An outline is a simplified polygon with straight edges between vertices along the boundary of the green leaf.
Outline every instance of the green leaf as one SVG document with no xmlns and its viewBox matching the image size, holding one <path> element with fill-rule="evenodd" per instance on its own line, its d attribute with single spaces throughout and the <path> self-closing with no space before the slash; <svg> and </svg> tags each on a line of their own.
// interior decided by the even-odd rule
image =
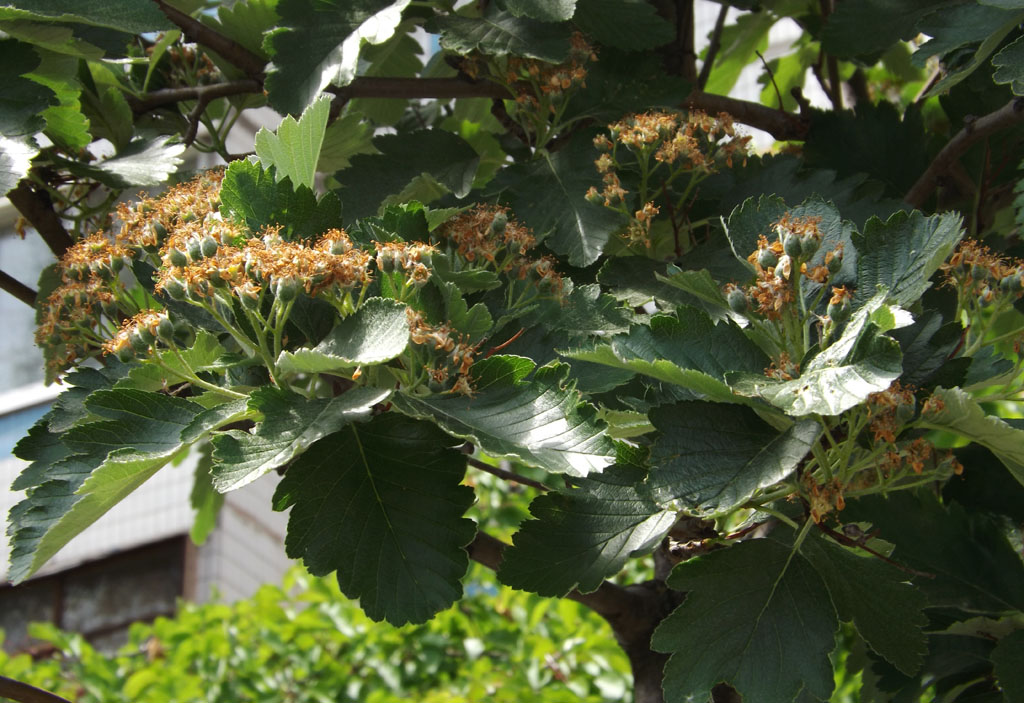
<svg viewBox="0 0 1024 703">
<path fill-rule="evenodd" d="M 727 513 L 748 500 L 758 491 L 781 481 L 791 474 L 810 451 L 821 432 L 820 426 L 813 420 L 800 421 L 782 433 L 765 422 L 750 408 L 730 404 L 689 401 L 653 409 L 649 414 L 651 423 L 662 433 L 652 448 L 649 484 L 659 503 L 666 506 L 680 500 L 689 514 L 711 516 Z"/>
<path fill-rule="evenodd" d="M 0 83 L 5 87 L 0 93 L 0 137 L 14 137 L 30 135 L 43 128 L 44 122 L 38 115 L 54 101 L 54 93 L 48 88 L 22 76 L 36 69 L 41 61 L 31 45 L 12 39 L 0 39 Z"/>
<path fill-rule="evenodd" d="M 858 286 L 854 300 L 855 305 L 872 297 L 880 286 L 887 287 L 891 299 L 901 306 L 911 306 L 930 286 L 929 280 L 951 253 L 962 236 L 962 218 L 954 212 L 926 217 L 917 210 L 910 214 L 901 211 L 891 216 L 885 223 L 874 217 L 866 223 L 863 234 L 853 234 L 853 242 L 858 252 L 857 271 Z"/>
<path fill-rule="evenodd" d="M 552 63 L 561 63 L 568 58 L 570 46 L 570 30 L 567 24 L 553 24 L 515 16 L 498 10 L 489 9 L 484 17 L 474 18 L 450 15 L 436 19 L 434 23 L 436 29 L 440 34 L 440 45 L 445 49 L 461 54 L 477 51 L 490 56 L 511 55 L 537 59 Z"/>
<path fill-rule="evenodd" d="M 48 137 L 72 150 L 84 148 L 92 141 L 89 121 L 82 112 L 80 103 L 81 85 L 77 77 L 78 61 L 75 57 L 48 52 L 42 52 L 43 60 L 35 70 L 26 76 L 52 90 L 57 97 L 58 103 L 45 109 L 42 114 L 46 123 L 45 132 Z"/>
<path fill-rule="evenodd" d="M 655 272 L 655 277 L 658 282 L 674 287 L 691 295 L 700 301 L 709 305 L 712 310 L 723 310 L 728 308 L 728 303 L 720 286 L 707 270 L 683 270 L 670 263 L 666 269 L 667 276 Z"/>
<path fill-rule="evenodd" d="M 665 73 L 658 55 L 651 52 L 629 52 L 613 48 L 601 48 L 599 61 L 587 65 L 588 74 L 585 85 L 573 94 L 566 109 L 565 119 L 590 117 L 597 121 L 605 123 L 620 119 L 624 114 L 656 108 L 677 109 L 679 102 L 679 96 L 687 94 L 690 89 L 689 84 L 679 76 Z M 616 5 L 624 4 L 614 0 Z M 640 7 L 649 6 L 644 2 Z"/>
<path fill-rule="evenodd" d="M 746 398 L 735 395 L 725 382 L 726 373 L 740 371 L 761 374 L 769 359 L 731 322 L 713 323 L 706 314 L 695 308 L 682 306 L 677 309 L 677 316 L 657 315 L 651 318 L 650 326 L 636 325 L 627 333 L 613 336 L 607 344 L 600 343 L 562 351 L 563 356 L 630 370 L 701 393 L 711 399 L 723 402 L 746 403 Z M 729 354 L 722 354 L 721 349 L 729 349 Z"/>
<path fill-rule="evenodd" d="M 476 344 L 489 334 L 494 324 L 492 316 L 486 306 L 482 303 L 477 303 L 470 308 L 462 296 L 462 292 L 458 286 L 449 282 L 435 280 L 434 284 L 440 291 L 444 302 L 445 312 L 444 319 L 450 323 L 453 329 L 465 335 L 469 344 Z"/>
<path fill-rule="evenodd" d="M 474 390 L 473 396 L 439 395 L 419 397 L 398 393 L 392 401 L 397 409 L 409 415 L 433 421 L 453 435 L 472 441 L 491 456 L 512 458 L 551 472 L 582 476 L 602 470 L 614 461 L 614 446 L 592 406 L 582 403 L 576 390 L 564 387 L 569 368 L 565 365 L 553 364 L 537 369 L 530 380 L 525 379 L 534 369 L 534 362 L 522 357 L 497 355 L 474 363 L 470 373 Z"/>
<path fill-rule="evenodd" d="M 674 286 L 658 279 L 656 275 L 665 271 L 665 264 L 645 257 L 632 256 L 610 258 L 601 266 L 596 279 L 609 290 L 609 294 L 635 308 L 652 301 L 663 307 L 695 303 L 694 299 Z"/>
<path fill-rule="evenodd" d="M 774 541 L 758 538 L 678 564 L 667 582 L 675 590 L 688 592 L 686 600 L 655 629 L 651 646 L 657 651 L 673 653 L 665 667 L 664 689 L 666 703 L 707 700 L 717 682 L 727 682 L 747 701 L 793 701 L 802 688 L 820 700 L 828 699 L 833 689 L 833 671 L 827 654 L 833 649 L 837 624 L 835 612 L 820 578 L 804 559 Z"/>
<path fill-rule="evenodd" d="M 924 426 L 953 432 L 989 449 L 1020 483 L 1024 485 L 1024 429 L 1015 428 L 1000 418 L 989 414 L 966 392 L 958 388 L 936 388 L 922 412 L 921 421 Z"/>
<path fill-rule="evenodd" d="M 839 338 L 826 349 L 812 357 L 796 379 L 782 382 L 759 375 L 729 375 L 728 380 L 733 389 L 746 395 L 760 397 L 791 415 L 799 416 L 811 414 L 836 415 L 863 402 L 871 393 L 883 391 L 902 374 L 900 346 L 896 341 L 883 333 L 902 323 L 888 306 L 883 304 L 886 294 L 884 290 L 856 311 Z"/>
<path fill-rule="evenodd" d="M 262 127 L 255 136 L 255 151 L 264 169 L 275 168 L 276 177 L 278 181 L 288 177 L 296 188 L 303 186 L 313 189 L 318 159 L 329 115 L 331 100 L 325 96 L 316 100 L 305 109 L 297 122 L 290 114 L 281 121 L 276 134 Z"/>
<path fill-rule="evenodd" d="M 572 19 L 573 15 L 576 10 L 576 0 L 500 0 L 499 4 L 507 11 L 517 17 L 527 17 L 545 22 L 558 22 Z"/>
<path fill-rule="evenodd" d="M 969 61 L 961 61 L 955 69 L 947 71 L 946 76 L 933 85 L 923 97 L 929 97 L 949 92 L 954 87 L 966 79 L 977 70 L 988 66 L 990 56 L 1000 47 L 1007 35 L 1016 30 L 1020 22 L 1021 15 L 1012 16 L 998 29 L 986 37 L 977 47 Z M 1015 91 L 1024 87 L 1017 81 L 1013 81 L 1012 89 Z"/>
<path fill-rule="evenodd" d="M 902 114 L 887 100 L 877 104 L 861 103 L 853 110 L 814 112 L 805 142 L 803 166 L 833 170 L 841 177 L 865 174 L 886 186 L 886 196 L 902 199 L 933 159 L 930 137 L 925 127 L 920 109 L 912 105 Z M 887 146 L 883 149 L 876 148 L 882 144 Z"/>
<path fill-rule="evenodd" d="M 995 673 L 1004 694 L 1004 700 L 1009 701 L 1024 700 L 1024 669 L 1020 666 L 1024 658 L 1024 630 L 1018 630 L 1000 640 L 991 655 Z"/>
<path fill-rule="evenodd" d="M 600 184 L 593 165 L 594 155 L 591 134 L 577 135 L 567 146 L 554 153 L 541 150 L 533 161 L 510 165 L 499 172 L 488 188 L 510 206 L 520 220 L 534 231 L 553 251 L 566 257 L 570 265 L 583 267 L 591 264 L 598 259 L 611 235 L 625 225 L 620 214 L 585 199 L 588 186 Z"/>
<path fill-rule="evenodd" d="M 187 380 L 190 371 L 200 372 L 213 368 L 225 351 L 215 335 L 200 329 L 192 346 L 176 353 L 169 350 L 159 352 L 152 358 L 144 360 L 141 364 L 133 367 L 126 377 L 114 385 L 119 388 L 135 388 L 152 392 L 164 390 L 170 385 L 175 385 Z"/>
<path fill-rule="evenodd" d="M 255 233 L 268 226 L 277 225 L 282 226 L 281 235 L 289 239 L 313 238 L 338 225 L 341 218 L 341 205 L 334 193 L 328 193 L 318 200 L 312 190 L 304 186 L 293 188 L 290 179 L 276 180 L 272 171 L 263 170 L 259 165 L 246 160 L 237 160 L 229 166 L 223 179 L 220 193 L 222 214 L 226 217 L 243 223 Z"/>
<path fill-rule="evenodd" d="M 314 442 L 335 432 L 349 424 L 367 419 L 374 405 L 383 401 L 391 394 L 388 390 L 369 387 L 357 387 L 333 398 L 306 398 L 293 392 L 272 387 L 264 387 L 252 392 L 249 401 L 249 409 L 259 412 L 264 416 L 251 433 L 238 430 L 230 430 L 213 436 L 214 454 L 213 485 L 221 493 L 239 488 L 284 465 L 307 450 Z"/>
<path fill-rule="evenodd" d="M 351 157 L 357 154 L 371 153 L 375 151 L 371 142 L 373 131 L 372 125 L 366 123 L 359 113 L 349 112 L 329 125 L 326 129 L 316 170 L 324 172 L 333 172 L 349 166 Z"/>
<path fill-rule="evenodd" d="M 31 138 L 11 138 L 0 136 L 0 197 L 17 186 L 18 182 L 28 174 L 32 159 L 38 154 L 38 150 Z"/>
<path fill-rule="evenodd" d="M 355 77 L 360 48 L 363 42 L 378 44 L 390 38 L 401 19 L 401 12 L 410 0 L 279 0 L 276 9 L 280 17 L 279 25 L 266 35 L 264 46 L 272 54 L 273 66 L 268 72 L 265 84 L 270 105 L 281 113 L 299 113 L 308 105 L 330 84 L 345 86 Z"/>
<path fill-rule="evenodd" d="M 31 489 L 27 498 L 12 509 L 8 533 L 11 537 L 11 579 L 18 582 L 32 575 L 65 544 L 141 485 L 185 446 L 181 439 L 182 432 L 202 410 L 201 406 L 181 398 L 131 389 L 95 390 L 85 402 L 89 412 L 104 419 L 75 426 L 65 432 L 61 440 L 74 454 L 53 464 L 47 472 L 47 481 Z"/>
<path fill-rule="evenodd" d="M 768 46 L 769 32 L 777 19 L 772 13 L 761 11 L 738 16 L 735 24 L 727 25 L 721 35 L 721 48 L 715 58 L 715 63 L 704 90 L 709 92 L 725 95 L 732 90 L 744 68 L 753 62 L 758 60 L 756 52 L 764 53 Z"/>
<path fill-rule="evenodd" d="M 918 25 L 918 29 L 931 38 L 912 55 L 913 64 L 924 67 L 931 56 L 942 56 L 963 46 L 982 42 L 997 32 L 1008 22 L 1014 20 L 1017 13 L 985 4 L 966 3 L 945 8 L 924 17 Z"/>
<path fill-rule="evenodd" d="M 434 129 L 376 136 L 372 144 L 381 153 L 355 155 L 350 160 L 350 167 L 337 173 L 336 177 L 343 188 L 341 194 L 345 204 L 345 223 L 378 213 L 381 203 L 388 204 L 388 196 L 398 196 L 424 174 L 461 198 L 469 192 L 480 159 L 471 146 L 455 134 L 442 130 Z"/>
<path fill-rule="evenodd" d="M 992 64 L 997 68 L 992 78 L 996 84 L 1010 84 L 1014 94 L 1020 96 L 1024 95 L 1024 37 L 1020 37 L 1001 50 L 992 58 Z"/>
<path fill-rule="evenodd" d="M 110 3 L 103 0 L 18 0 L 17 6 L 0 7 L 0 19 L 32 19 L 56 22 L 77 22 L 100 27 L 106 27 L 134 34 L 173 29 L 175 27 L 151 0 L 123 0 L 116 3 Z"/>
<path fill-rule="evenodd" d="M 839 4 L 826 22 L 822 38 L 823 50 L 838 58 L 851 58 L 857 56 L 871 56 L 879 54 L 887 49 L 898 40 L 909 40 L 918 34 L 917 24 L 924 17 L 935 11 L 959 4 L 954 0 L 863 0 L 855 3 Z"/>
<path fill-rule="evenodd" d="M 33 45 L 47 52 L 55 52 L 79 58 L 96 60 L 102 58 L 105 53 L 102 49 L 76 37 L 71 27 L 48 23 L 43 23 L 24 20 L 0 20 L 0 29 L 10 37 Z"/>
<path fill-rule="evenodd" d="M 584 33 L 592 37 L 601 44 L 629 51 L 637 51 L 654 48 L 665 44 L 675 38 L 675 31 L 671 24 L 657 14 L 654 6 L 642 0 L 578 0 L 578 7 L 574 21 Z"/>
<path fill-rule="evenodd" d="M 873 556 L 862 556 L 822 538 L 813 537 L 804 541 L 800 552 L 811 564 L 825 583 L 841 620 L 854 622 L 860 634 L 873 650 L 910 677 L 920 669 L 928 651 L 926 634 L 923 629 L 929 622 L 923 611 L 928 602 L 923 594 L 910 584 L 905 573 Z"/>
<path fill-rule="evenodd" d="M 317 346 L 307 349 L 301 348 L 291 352 L 283 352 L 278 360 L 279 370 L 284 373 L 322 373 L 350 368 L 355 366 L 377 364 L 394 359 L 406 349 L 409 339 L 409 330 L 406 313 L 406 305 L 392 300 L 381 298 L 370 298 L 364 302 L 357 312 L 338 323 L 332 330 Z"/>
<path fill-rule="evenodd" d="M 250 51 L 262 57 L 266 56 L 263 45 L 264 33 L 279 20 L 276 10 L 277 0 L 249 0 L 243 3 L 236 3 L 230 6 L 222 4 L 218 7 L 216 17 L 212 17 L 204 13 L 200 13 L 200 21 L 210 25 L 223 35 L 242 45 Z"/>
<path fill-rule="evenodd" d="M 1024 564 L 1009 543 L 1001 526 L 987 515 L 967 512 L 954 501 L 943 506 L 931 491 L 909 492 L 892 492 L 887 498 L 868 496 L 854 500 L 848 499 L 842 515 L 845 521 L 870 523 L 878 532 L 877 537 L 896 546 L 890 557 L 899 563 L 933 576 L 913 578 L 914 585 L 926 595 L 932 608 L 951 607 L 971 613 L 1000 613 L 1024 608 Z"/>
<path fill-rule="evenodd" d="M 58 158 L 53 160 L 75 174 L 94 179 L 112 188 L 119 189 L 135 186 L 153 186 L 165 184 L 185 160 L 181 157 L 187 147 L 182 143 L 173 141 L 164 135 L 151 139 L 137 139 L 129 143 L 118 151 L 117 155 L 94 164 L 90 164 Z"/>
<path fill-rule="evenodd" d="M 224 502 L 224 495 L 214 489 L 211 476 L 212 460 L 209 451 L 203 451 L 196 465 L 193 486 L 190 496 L 190 505 L 196 512 L 190 532 L 190 537 L 193 543 L 198 546 L 203 545 L 217 524 L 217 517 Z M 209 445 L 205 445 L 203 449 L 208 449 Z"/>
<path fill-rule="evenodd" d="M 433 426 L 389 412 L 366 424 L 352 425 L 318 442 L 288 469 L 273 499 L 277 511 L 292 505 L 285 547 L 289 556 L 302 559 L 310 572 L 319 576 L 336 570 L 340 588 L 349 598 L 358 598 L 367 616 L 396 625 L 423 622 L 461 597 L 461 581 L 469 561 L 463 547 L 474 538 L 475 524 L 462 516 L 474 501 L 473 489 L 460 485 L 465 471 L 465 456 L 450 447 L 452 441 Z"/>
<path fill-rule="evenodd" d="M 629 558 L 652 549 L 677 520 L 676 511 L 661 509 L 644 482 L 644 471 L 615 465 L 599 475 L 577 481 L 575 487 L 538 496 L 531 504 L 530 511 L 535 519 L 524 522 L 513 538 L 514 546 L 505 550 L 498 578 L 507 585 L 551 597 L 563 597 L 576 586 L 583 593 L 595 591 L 607 577 L 618 573 Z"/>
</svg>

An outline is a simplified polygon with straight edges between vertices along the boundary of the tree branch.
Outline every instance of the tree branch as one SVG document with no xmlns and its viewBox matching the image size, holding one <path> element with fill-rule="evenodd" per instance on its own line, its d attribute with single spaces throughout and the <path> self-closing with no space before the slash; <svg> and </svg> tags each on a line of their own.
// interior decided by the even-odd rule
<svg viewBox="0 0 1024 703">
<path fill-rule="evenodd" d="M 708 82 L 713 64 L 721 45 L 721 38 L 730 5 L 727 3 L 722 3 L 710 40 L 702 67 L 699 75 L 696 84 L 698 90 L 704 90 Z"/>
<path fill-rule="evenodd" d="M 538 481 L 528 478 L 507 470 L 486 463 L 471 457 L 467 459 L 468 464 L 478 469 L 508 481 L 514 482 L 531 487 L 544 492 L 549 491 L 548 487 Z"/>
<path fill-rule="evenodd" d="M 66 699 L 30 685 L 0 675 L 0 697 L 6 697 L 18 703 L 71 703 Z"/>
<path fill-rule="evenodd" d="M 255 79 L 245 79 L 241 80 L 204 85 L 164 89 L 145 94 L 140 98 L 136 98 L 130 95 L 125 96 L 135 114 L 148 112 L 154 109 L 179 102 L 196 100 L 208 102 L 216 98 L 243 94 L 253 94 L 262 92 L 262 82 Z"/>
<path fill-rule="evenodd" d="M 947 172 L 952 168 L 960 157 L 976 142 L 1024 121 L 1024 98 L 1017 97 L 998 110 L 982 117 L 965 122 L 964 126 L 943 148 L 907 193 L 904 200 L 915 208 L 921 208 Z"/>
<path fill-rule="evenodd" d="M 36 291 L 17 280 L 5 272 L 0 269 L 0 289 L 9 293 L 19 300 L 34 308 L 37 296 Z"/>
<path fill-rule="evenodd" d="M 232 40 L 161 0 L 154 0 L 163 13 L 192 41 L 213 50 L 225 59 L 242 70 L 251 77 L 262 76 L 264 67 L 266 62 L 261 58 L 240 44 Z"/>
<path fill-rule="evenodd" d="M 64 227 L 53 207 L 53 203 L 49 195 L 44 191 L 33 188 L 29 180 L 23 179 L 15 189 L 7 193 L 8 199 L 21 214 L 37 231 L 54 254 L 59 258 L 73 243 L 73 239 Z"/>
<path fill-rule="evenodd" d="M 710 113 L 727 112 L 738 122 L 767 131 L 778 140 L 800 140 L 805 138 L 810 124 L 809 118 L 796 114 L 770 108 L 759 103 L 750 102 L 700 91 L 695 91 L 683 100 L 682 105 L 688 108 L 700 109 Z"/>
</svg>

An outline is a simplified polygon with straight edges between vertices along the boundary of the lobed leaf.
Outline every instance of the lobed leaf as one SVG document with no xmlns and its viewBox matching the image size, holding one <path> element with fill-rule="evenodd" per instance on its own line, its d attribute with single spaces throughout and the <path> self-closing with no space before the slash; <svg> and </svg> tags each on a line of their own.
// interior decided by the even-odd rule
<svg viewBox="0 0 1024 703">
<path fill-rule="evenodd" d="M 375 44 L 383 42 L 391 36 L 401 19 L 401 12 L 410 0 L 279 0 L 276 9 L 281 22 L 265 36 L 264 47 L 273 57 L 273 65 L 267 73 L 265 84 L 270 105 L 281 113 L 300 113 L 330 84 L 341 86 L 348 84 L 355 77 L 360 47 L 363 41 Z"/>
<path fill-rule="evenodd" d="M 829 595 L 819 576 L 803 558 L 773 540 L 755 539 L 678 564 L 667 581 L 670 588 L 687 592 L 686 600 L 657 627 L 652 638 L 652 649 L 672 654 L 666 665 L 663 686 L 667 703 L 710 699 L 712 688 L 719 682 L 730 683 L 746 701 L 793 701 L 802 689 L 819 700 L 828 699 L 833 689 L 833 675 L 828 653 L 833 649 L 837 620 Z"/>
<path fill-rule="evenodd" d="M 313 443 L 351 423 L 366 420 L 375 404 L 382 402 L 390 395 L 390 390 L 367 387 L 357 387 L 333 398 L 307 398 L 296 393 L 273 387 L 264 387 L 252 392 L 248 404 L 249 409 L 261 413 L 263 418 L 251 433 L 233 429 L 213 436 L 214 453 L 213 485 L 221 493 L 240 488 L 273 470 L 281 467 L 308 449 Z"/>
<path fill-rule="evenodd" d="M 582 476 L 601 471 L 614 462 L 615 449 L 593 407 L 582 402 L 575 389 L 564 387 L 569 368 L 556 363 L 537 369 L 532 378 L 526 378 L 534 369 L 534 361 L 521 357 L 498 355 L 476 362 L 471 369 L 473 396 L 439 395 L 420 397 L 402 393 L 395 396 L 392 401 L 397 409 L 412 416 L 433 421 L 451 434 L 472 441 L 491 456 L 512 458 L 554 473 Z"/>
<path fill-rule="evenodd" d="M 63 546 L 143 483 L 187 445 L 181 435 L 202 410 L 201 406 L 181 398 L 131 389 L 101 390 L 92 392 L 84 403 L 89 412 L 103 419 L 76 425 L 65 432 L 60 440 L 70 451 L 61 459 L 53 446 L 49 456 L 57 460 L 46 468 L 43 482 L 30 489 L 28 496 L 11 510 L 8 529 L 12 545 L 10 579 L 20 581 L 32 575 Z M 31 454 L 41 448 L 23 447 Z"/>
<path fill-rule="evenodd" d="M 568 58 L 570 46 L 570 32 L 567 24 L 553 24 L 524 17 L 520 17 L 495 9 L 488 9 L 483 17 L 475 18 L 450 15 L 436 19 L 433 25 L 440 34 L 440 44 L 443 48 L 464 55 L 474 51 L 493 56 L 511 55 L 537 59 L 551 63 L 560 63 Z"/>
<path fill-rule="evenodd" d="M 926 427 L 944 430 L 958 434 L 990 450 L 1020 483 L 1024 485 L 1024 430 L 1013 426 L 1000 418 L 989 414 L 966 392 L 958 388 L 945 389 L 940 387 L 935 389 L 922 411 L 921 422 Z"/>
<path fill-rule="evenodd" d="M 923 594 L 907 581 L 907 574 L 875 557 L 861 556 L 824 539 L 810 537 L 801 544 L 801 553 L 816 570 L 825 583 L 841 620 L 853 622 L 860 634 L 872 649 L 909 677 L 919 670 L 928 651 L 926 634 L 923 629 L 929 620 L 923 611 L 928 602 Z"/>
<path fill-rule="evenodd" d="M 282 352 L 277 362 L 280 370 L 285 373 L 322 373 L 351 368 L 355 366 L 377 364 L 393 359 L 405 350 L 409 341 L 409 330 L 406 313 L 406 305 L 389 299 L 381 298 L 370 298 L 364 302 L 357 312 L 339 322 L 317 346 Z"/>
<path fill-rule="evenodd" d="M 474 501 L 472 488 L 460 485 L 465 469 L 465 456 L 451 447 L 452 441 L 432 425 L 388 412 L 366 424 L 352 425 L 317 442 L 288 469 L 274 496 L 275 510 L 290 508 L 286 546 L 289 557 L 302 559 L 311 573 L 320 576 L 335 570 L 343 594 L 358 599 L 367 616 L 397 625 L 423 622 L 462 597 L 460 580 L 467 570 L 468 557 L 463 547 L 474 538 L 475 524 L 462 516 Z"/>
<path fill-rule="evenodd" d="M 652 447 L 649 486 L 659 505 L 671 505 L 677 500 L 690 514 L 704 516 L 724 514 L 743 504 L 757 492 L 787 478 L 808 454 L 822 430 L 815 420 L 801 420 L 782 433 L 764 421 L 750 408 L 730 404 L 686 401 L 656 408 L 649 413 L 651 422 L 661 434 Z"/>
<path fill-rule="evenodd" d="M 513 537 L 513 546 L 504 551 L 499 577 L 502 582 L 514 588 L 532 591 L 543 596 L 562 597 L 575 587 L 585 593 L 596 590 L 605 578 L 618 573 L 629 558 L 652 549 L 677 520 L 676 511 L 663 509 L 653 497 L 651 489 L 644 484 L 645 473 L 635 468 L 616 465 L 595 476 L 577 481 L 573 487 L 537 496 L 531 504 L 530 511 L 535 519 L 524 522 Z"/>
<path fill-rule="evenodd" d="M 729 372 L 760 373 L 768 363 L 767 357 L 732 322 L 713 323 L 705 313 L 695 308 L 681 306 L 677 310 L 677 316 L 657 315 L 651 318 L 650 326 L 634 325 L 628 333 L 613 336 L 607 344 L 597 343 L 563 351 L 563 356 L 629 370 L 689 389 L 719 402 L 750 403 L 747 399 L 734 393 L 724 380 Z M 719 352 L 724 348 L 731 350 L 727 356 Z"/>
<path fill-rule="evenodd" d="M 901 211 L 891 216 L 885 223 L 874 217 L 866 223 L 863 234 L 854 234 L 852 240 L 858 252 L 857 271 L 857 288 L 854 305 L 863 303 L 875 295 L 880 286 L 888 289 L 890 299 L 902 306 L 909 306 L 918 300 L 930 285 L 929 280 L 951 253 L 962 236 L 962 218 L 957 213 L 945 213 L 926 217 L 918 211 L 908 214 Z"/>
<path fill-rule="evenodd" d="M 629 51 L 637 51 L 654 48 L 666 44 L 675 37 L 675 32 L 671 24 L 658 14 L 654 6 L 642 0 L 578 0 L 578 7 L 574 21 L 581 30 L 601 44 Z"/>
<path fill-rule="evenodd" d="M 341 195 L 346 205 L 344 214 L 346 223 L 376 214 L 382 204 L 388 204 L 388 196 L 397 196 L 423 175 L 429 177 L 460 198 L 470 191 L 480 159 L 475 150 L 458 135 L 439 129 L 424 129 L 400 134 L 383 134 L 372 139 L 378 154 L 358 154 L 351 157 L 349 167 L 337 173 L 336 177 L 343 189 Z"/>
<path fill-rule="evenodd" d="M 290 114 L 283 119 L 275 134 L 262 127 L 255 136 L 255 150 L 263 169 L 274 167 L 277 181 L 288 177 L 295 188 L 304 187 L 313 188 L 317 165 L 330 111 L 330 99 L 322 96 L 308 106 L 297 121 Z"/>
<path fill-rule="evenodd" d="M 583 267 L 594 263 L 601 254 L 611 235 L 625 226 L 622 216 L 600 205 L 588 202 L 585 197 L 588 187 L 599 183 L 593 160 L 592 135 L 582 134 L 574 138 L 568 145 L 552 154 L 542 149 L 534 160 L 509 166 L 500 171 L 489 186 L 491 192 L 499 195 L 523 223 L 533 229 L 539 238 L 544 237 L 545 244 L 557 253 L 566 257 L 570 265 Z"/>
</svg>

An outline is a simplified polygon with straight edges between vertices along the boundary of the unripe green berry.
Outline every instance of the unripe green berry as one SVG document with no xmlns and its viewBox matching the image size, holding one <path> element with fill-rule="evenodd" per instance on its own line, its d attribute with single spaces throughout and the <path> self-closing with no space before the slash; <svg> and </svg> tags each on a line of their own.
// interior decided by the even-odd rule
<svg viewBox="0 0 1024 703">
<path fill-rule="evenodd" d="M 175 329 L 174 325 L 168 317 L 162 317 L 157 326 L 157 336 L 166 343 L 171 343 L 173 340 Z"/>
<path fill-rule="evenodd" d="M 179 249 L 173 248 L 168 253 L 169 260 L 172 266 L 181 268 L 187 266 L 189 262 L 187 255 Z"/>
<path fill-rule="evenodd" d="M 212 257 L 217 253 L 218 247 L 218 243 L 210 236 L 208 235 L 201 240 L 200 247 L 201 251 L 204 257 Z"/>
<path fill-rule="evenodd" d="M 163 290 L 166 295 L 173 300 L 182 301 L 186 299 L 186 291 L 184 285 L 178 279 L 168 279 L 163 287 Z"/>
<path fill-rule="evenodd" d="M 761 267 L 766 269 L 774 267 L 778 264 L 778 257 L 774 251 L 768 248 L 758 250 L 757 262 Z"/>
<path fill-rule="evenodd" d="M 800 238 L 800 247 L 803 258 L 808 260 L 816 253 L 820 246 L 820 240 L 816 237 L 810 234 L 808 234 Z"/>
<path fill-rule="evenodd" d="M 741 314 L 746 312 L 749 307 L 749 301 L 743 290 L 737 287 L 732 287 L 727 294 L 727 301 L 729 306 L 732 311 Z"/>
<path fill-rule="evenodd" d="M 202 250 L 200 244 L 197 240 L 193 239 L 187 243 L 187 252 L 190 259 L 194 262 L 198 261 L 203 258 Z"/>
<path fill-rule="evenodd" d="M 802 252 L 802 248 L 799 237 L 794 233 L 790 232 L 786 232 L 783 237 L 782 242 L 784 252 L 793 259 L 799 258 Z"/>
<path fill-rule="evenodd" d="M 116 355 L 119 361 L 123 363 L 129 363 L 134 359 L 135 355 L 131 347 L 127 346 L 124 346 L 117 351 Z"/>
<path fill-rule="evenodd" d="M 283 302 L 288 302 L 294 300 L 298 295 L 300 286 L 298 282 L 290 278 L 279 280 L 276 289 L 276 296 Z"/>
</svg>

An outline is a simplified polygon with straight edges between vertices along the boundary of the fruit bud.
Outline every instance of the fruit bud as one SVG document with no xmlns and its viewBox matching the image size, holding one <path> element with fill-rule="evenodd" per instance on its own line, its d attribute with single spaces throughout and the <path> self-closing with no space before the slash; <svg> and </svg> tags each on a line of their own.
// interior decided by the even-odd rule
<svg viewBox="0 0 1024 703">
<path fill-rule="evenodd" d="M 758 250 L 757 261 L 761 267 L 766 269 L 774 267 L 778 264 L 779 259 L 775 252 L 769 248 L 764 248 Z"/>
<path fill-rule="evenodd" d="M 793 232 L 786 231 L 782 239 L 784 253 L 794 259 L 799 258 L 802 252 L 802 248 L 799 237 Z"/>
<path fill-rule="evenodd" d="M 743 290 L 735 286 L 727 291 L 727 301 L 729 306 L 732 311 L 741 314 L 745 313 L 749 307 L 749 301 Z"/>
<path fill-rule="evenodd" d="M 207 235 L 200 243 L 200 248 L 204 257 L 211 257 L 215 255 L 218 249 L 218 244 L 211 236 Z"/>
<path fill-rule="evenodd" d="M 189 261 L 187 255 L 179 249 L 173 248 L 168 253 L 168 257 L 171 264 L 176 267 L 182 268 L 188 265 Z"/>
</svg>

